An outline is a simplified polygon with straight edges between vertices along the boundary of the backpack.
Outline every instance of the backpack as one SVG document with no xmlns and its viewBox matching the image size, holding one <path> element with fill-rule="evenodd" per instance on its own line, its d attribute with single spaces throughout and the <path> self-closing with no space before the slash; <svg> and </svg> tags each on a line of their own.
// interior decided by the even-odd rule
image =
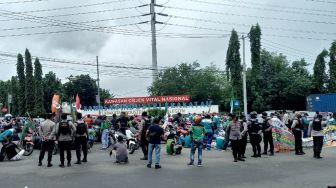
<svg viewBox="0 0 336 188">
<path fill-rule="evenodd" d="M 298 123 L 295 128 L 298 128 L 303 130 L 304 129 L 303 125 L 302 120 L 300 117 L 298 120 L 297 118 Z"/>
<path fill-rule="evenodd" d="M 86 134 L 87 131 L 85 130 L 87 129 L 85 124 L 83 123 L 78 123 L 76 127 L 76 134 L 78 135 L 82 135 Z"/>
<path fill-rule="evenodd" d="M 321 120 L 317 121 L 313 121 L 312 127 L 314 131 L 321 131 L 322 129 L 322 124 Z"/>
<path fill-rule="evenodd" d="M 68 121 L 61 121 L 59 125 L 59 131 L 58 135 L 62 134 L 63 135 L 71 134 L 71 131 L 70 126 Z"/>
</svg>

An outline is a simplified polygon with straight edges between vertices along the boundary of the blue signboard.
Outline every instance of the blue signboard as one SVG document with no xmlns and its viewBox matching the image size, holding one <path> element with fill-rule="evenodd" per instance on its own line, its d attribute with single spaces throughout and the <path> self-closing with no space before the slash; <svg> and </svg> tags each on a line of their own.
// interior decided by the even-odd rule
<svg viewBox="0 0 336 188">
<path fill-rule="evenodd" d="M 234 100 L 233 103 L 234 106 L 240 106 L 240 100 Z"/>
</svg>

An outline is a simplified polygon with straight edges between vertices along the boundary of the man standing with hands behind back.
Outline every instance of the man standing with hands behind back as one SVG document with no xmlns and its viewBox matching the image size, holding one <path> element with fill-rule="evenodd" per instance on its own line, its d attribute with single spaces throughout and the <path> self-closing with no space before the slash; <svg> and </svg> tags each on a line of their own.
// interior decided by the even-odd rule
<svg viewBox="0 0 336 188">
<path fill-rule="evenodd" d="M 39 128 L 39 133 L 42 140 L 41 148 L 39 158 L 38 166 L 42 166 L 42 162 L 46 151 L 48 151 L 48 163 L 47 167 L 52 167 L 53 165 L 51 164 L 52 158 L 52 152 L 54 148 L 54 145 L 55 139 L 52 135 L 52 133 L 55 127 L 55 122 L 52 121 L 53 114 L 49 113 L 50 114 L 46 114 L 46 120 L 42 122 Z"/>
</svg>

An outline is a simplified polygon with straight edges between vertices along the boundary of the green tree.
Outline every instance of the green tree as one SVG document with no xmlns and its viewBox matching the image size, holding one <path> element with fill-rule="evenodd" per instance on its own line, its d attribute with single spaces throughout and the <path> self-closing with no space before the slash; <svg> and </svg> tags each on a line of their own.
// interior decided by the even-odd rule
<svg viewBox="0 0 336 188">
<path fill-rule="evenodd" d="M 18 89 L 19 87 L 18 78 L 14 76 L 12 76 L 10 84 L 12 86 L 10 86 L 11 88 L 12 98 L 11 111 L 12 115 L 17 115 L 19 114 L 19 110 L 18 108 L 19 104 L 18 97 L 19 96 Z"/>
<path fill-rule="evenodd" d="M 34 77 L 35 85 L 34 83 L 35 88 L 34 89 L 35 93 L 34 116 L 40 116 L 44 114 L 45 112 L 44 103 L 43 98 L 44 100 L 44 94 L 42 76 L 42 68 L 41 63 L 40 63 L 38 58 L 36 58 L 34 64 Z"/>
<path fill-rule="evenodd" d="M 240 47 L 240 45 L 238 35 L 236 31 L 232 30 L 226 57 L 226 68 L 229 80 L 230 80 L 232 88 L 232 93 L 233 97 L 241 100 L 242 98 L 242 75 L 241 77 L 242 69 L 241 60 L 239 51 Z"/>
<path fill-rule="evenodd" d="M 331 92 L 335 93 L 336 91 L 336 41 L 334 41 L 331 46 L 330 49 L 329 55 L 330 59 L 329 64 L 329 75 L 330 79 L 329 84 L 329 92 Z"/>
<path fill-rule="evenodd" d="M 58 94 L 60 95 L 62 91 L 62 84 L 60 79 L 56 77 L 56 74 L 52 72 L 50 72 L 46 74 L 45 75 L 42 82 L 43 82 L 43 90 L 44 95 L 43 99 L 44 103 L 44 108 L 46 111 L 46 112 L 50 113 L 51 111 L 52 98 L 54 94 Z"/>
<path fill-rule="evenodd" d="M 34 111 L 35 95 L 35 86 L 34 88 L 35 83 L 33 75 L 33 69 L 31 55 L 28 49 L 26 49 L 25 54 L 25 64 L 26 70 L 25 68 L 26 74 L 25 84 L 26 98 L 26 104 L 27 112 L 31 113 L 31 115 Z"/>
<path fill-rule="evenodd" d="M 256 26 L 252 26 L 249 35 L 250 33 L 250 39 L 251 57 L 252 69 L 251 71 L 252 77 L 256 78 L 256 82 L 259 79 L 260 75 L 260 60 L 261 42 L 261 30 L 259 24 L 256 24 Z"/>
<path fill-rule="evenodd" d="M 7 81 L 0 81 L 0 102 L 2 105 L 3 106 L 9 107 L 8 106 L 8 89 L 9 85 Z"/>
<path fill-rule="evenodd" d="M 80 75 L 73 78 L 72 81 L 66 82 L 68 83 L 63 84 L 62 101 L 68 101 L 72 100 L 73 103 L 77 94 L 79 95 L 82 107 L 83 106 L 90 106 L 97 105 L 96 99 L 97 91 L 98 87 L 97 89 L 96 81 L 88 75 Z"/>
<path fill-rule="evenodd" d="M 265 110 L 274 109 L 292 109 L 301 110 L 305 109 L 305 98 L 310 92 L 312 84 L 310 75 L 307 69 L 308 64 L 302 59 L 298 61 L 294 61 L 291 66 L 289 61 L 281 54 L 272 53 L 262 49 L 261 54 L 261 66 L 260 95 L 258 95 L 259 99 L 250 104 L 251 110 L 256 110 L 260 112 Z M 251 77 L 251 74 L 247 75 Z"/>
<path fill-rule="evenodd" d="M 114 97 L 110 92 L 108 89 L 105 89 L 99 88 L 100 92 L 100 97 L 101 105 L 104 105 L 104 100 L 109 98 L 113 98 Z"/>
<path fill-rule="evenodd" d="M 317 57 L 314 65 L 313 72 L 314 72 L 313 77 L 313 86 L 314 84 L 313 91 L 315 93 L 325 93 L 326 91 L 327 76 L 326 71 L 326 63 L 325 59 L 328 55 L 328 51 L 324 49 Z"/>
<path fill-rule="evenodd" d="M 152 84 L 148 89 L 151 96 L 164 95 L 172 95 L 187 94 L 191 95 L 191 101 L 199 101 L 212 100 L 214 104 L 221 104 L 222 109 L 226 108 L 226 103 L 230 99 L 226 98 L 230 93 L 228 89 L 229 85 L 226 79 L 226 76 L 223 71 L 220 71 L 216 66 L 212 65 L 208 67 L 201 68 L 199 63 L 195 62 L 191 64 L 183 63 L 160 72 L 158 77 Z"/>
<path fill-rule="evenodd" d="M 256 26 L 252 26 L 249 34 L 250 42 L 251 58 L 252 68 L 250 71 L 249 79 L 248 83 L 250 87 L 250 91 L 248 97 L 248 102 L 254 104 L 250 107 L 254 110 L 259 111 L 264 108 L 265 104 L 265 102 L 262 97 L 261 94 L 260 87 L 261 75 L 261 53 L 260 55 L 261 47 L 261 30 L 259 24 L 256 24 Z"/>
<path fill-rule="evenodd" d="M 18 101 L 18 115 L 22 115 L 25 114 L 26 110 L 26 98 L 25 94 L 26 89 L 25 72 L 25 66 L 23 60 L 23 56 L 20 54 L 18 54 L 17 68 L 18 82 L 19 82 L 18 87 L 18 93 L 17 97 Z"/>
</svg>

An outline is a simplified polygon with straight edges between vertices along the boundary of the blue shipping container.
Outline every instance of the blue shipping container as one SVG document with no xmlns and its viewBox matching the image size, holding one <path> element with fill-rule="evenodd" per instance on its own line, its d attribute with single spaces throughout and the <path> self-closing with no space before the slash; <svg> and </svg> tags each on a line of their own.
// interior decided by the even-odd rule
<svg viewBox="0 0 336 188">
<path fill-rule="evenodd" d="M 307 111 L 311 111 L 330 112 L 336 112 L 336 93 L 332 93 L 328 94 L 318 94 L 310 95 L 306 98 L 307 106 Z"/>
</svg>

